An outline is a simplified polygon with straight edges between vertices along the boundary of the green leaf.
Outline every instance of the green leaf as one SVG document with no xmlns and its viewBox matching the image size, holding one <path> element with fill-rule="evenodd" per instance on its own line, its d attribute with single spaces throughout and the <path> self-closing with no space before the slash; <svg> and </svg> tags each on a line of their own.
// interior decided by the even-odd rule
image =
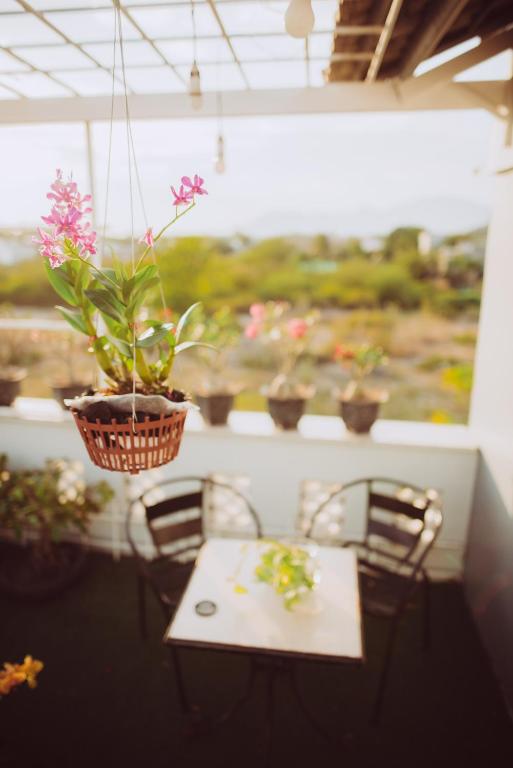
<svg viewBox="0 0 513 768">
<path fill-rule="evenodd" d="M 131 345 L 127 342 L 123 340 L 113 336 L 108 335 L 107 339 L 108 338 L 112 345 L 124 356 L 129 357 L 132 355 L 132 349 Z"/>
<path fill-rule="evenodd" d="M 176 334 L 176 338 L 177 344 L 180 340 L 181 334 L 185 326 L 194 310 L 200 306 L 201 306 L 201 302 L 197 302 L 189 307 L 183 315 L 181 316 L 177 325 Z"/>
<path fill-rule="evenodd" d="M 104 314 L 105 314 L 117 321 L 122 322 L 123 315 L 126 308 L 124 306 L 113 294 L 110 290 L 100 289 L 90 289 L 85 291 L 85 294 L 93 304 L 96 307 Z"/>
<path fill-rule="evenodd" d="M 95 271 L 94 275 L 95 279 L 103 285 L 109 290 L 112 291 L 114 287 L 112 284 L 114 282 L 117 287 L 121 287 L 115 270 L 108 268 L 102 268 L 101 273 Z"/>
<path fill-rule="evenodd" d="M 83 334 L 89 336 L 90 334 L 85 324 L 83 319 L 82 314 L 79 310 L 71 310 L 65 307 L 57 306 L 56 308 L 73 328 Z"/>
<path fill-rule="evenodd" d="M 158 265 L 147 265 L 139 271 L 134 276 L 135 285 L 138 286 L 142 283 L 150 279 L 155 277 L 158 273 Z"/>
<path fill-rule="evenodd" d="M 149 348 L 154 346 L 162 341 L 167 340 L 170 345 L 174 346 L 169 337 L 171 336 L 174 342 L 174 336 L 171 331 L 173 324 L 169 323 L 165 323 L 158 327 L 150 327 L 139 336 L 136 342 L 136 348 Z"/>
<path fill-rule="evenodd" d="M 161 278 L 155 277 L 148 280 L 133 290 L 130 303 L 129 302 L 128 310 L 133 314 L 135 313 L 144 300 L 146 293 L 152 288 L 159 284 Z"/>
<path fill-rule="evenodd" d="M 216 347 L 212 346 L 212 345 L 201 342 L 191 341 L 186 341 L 188 342 L 183 342 L 175 347 L 175 354 L 182 352 L 194 347 L 200 347 L 207 348 L 216 352 L 218 351 Z"/>
<path fill-rule="evenodd" d="M 65 271 L 62 266 L 55 269 L 52 269 L 49 264 L 45 261 L 45 267 L 50 284 L 62 299 L 72 306 L 76 306 L 77 304 L 75 292 L 71 286 Z"/>
</svg>

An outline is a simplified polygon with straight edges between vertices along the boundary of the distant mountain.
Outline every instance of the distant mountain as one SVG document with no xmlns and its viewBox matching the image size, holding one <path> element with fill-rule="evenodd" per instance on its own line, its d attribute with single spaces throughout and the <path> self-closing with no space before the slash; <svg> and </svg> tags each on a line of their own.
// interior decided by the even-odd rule
<svg viewBox="0 0 513 768">
<path fill-rule="evenodd" d="M 252 237 L 259 238 L 278 236 L 288 234 L 307 235 L 322 233 L 344 237 L 352 236 L 363 237 L 385 234 L 400 226 L 420 226 L 437 235 L 443 236 L 457 232 L 464 232 L 486 226 L 489 219 L 489 212 L 486 207 L 472 201 L 455 198 L 435 198 L 429 199 L 410 201 L 403 205 L 376 209 L 361 209 L 354 211 L 342 211 L 338 214 L 333 213 L 313 214 L 303 211 L 272 212 L 253 219 L 239 229 Z"/>
</svg>

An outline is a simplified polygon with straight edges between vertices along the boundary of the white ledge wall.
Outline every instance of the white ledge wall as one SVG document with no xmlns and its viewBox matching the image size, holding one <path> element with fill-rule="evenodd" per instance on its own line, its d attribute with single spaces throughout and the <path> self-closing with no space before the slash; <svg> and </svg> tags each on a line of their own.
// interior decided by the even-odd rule
<svg viewBox="0 0 513 768">
<path fill-rule="evenodd" d="M 178 459 L 168 466 L 139 475 L 138 482 L 150 483 L 154 480 L 185 475 L 204 475 L 212 472 L 249 477 L 251 498 L 260 516 L 265 534 L 288 534 L 294 531 L 299 502 L 300 483 L 304 480 L 317 480 L 333 483 L 371 476 L 390 477 L 439 490 L 443 497 L 444 524 L 439 541 L 430 561 L 430 568 L 437 577 L 460 577 L 473 496 L 478 450 L 468 429 L 461 426 L 446 426 L 407 422 L 380 421 L 374 427 L 371 436 L 353 437 L 346 432 L 340 419 L 332 417 L 304 416 L 298 432 L 276 432 L 268 414 L 233 412 L 227 428 L 206 428 L 198 414 L 190 414 Z M 48 456 L 83 460 L 87 479 L 93 481 L 104 477 L 116 490 L 116 498 L 109 513 L 96 520 L 91 530 L 91 544 L 111 550 L 114 535 L 115 547 L 127 552 L 122 523 L 127 506 L 126 495 L 129 489 L 126 476 L 99 470 L 90 463 L 72 419 L 52 401 L 20 399 L 15 408 L 0 408 L 0 452 L 8 453 L 13 467 L 32 467 L 41 465 Z M 349 538 L 361 538 L 365 519 L 362 510 L 348 507 L 343 535 Z M 140 532 L 143 541 L 142 522 Z"/>
</svg>

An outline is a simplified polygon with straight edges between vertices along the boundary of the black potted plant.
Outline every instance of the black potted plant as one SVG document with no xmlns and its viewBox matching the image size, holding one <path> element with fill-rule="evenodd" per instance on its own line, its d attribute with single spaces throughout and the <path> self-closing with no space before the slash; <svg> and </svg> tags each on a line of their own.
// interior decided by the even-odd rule
<svg viewBox="0 0 513 768">
<path fill-rule="evenodd" d="M 229 372 L 229 357 L 240 338 L 241 330 L 239 322 L 237 318 L 230 308 L 224 306 L 209 316 L 200 309 L 196 316 L 196 320 L 192 337 L 212 347 L 212 349 L 201 349 L 200 356 L 205 373 L 196 388 L 195 398 L 200 408 L 203 417 L 208 424 L 215 426 L 225 425 L 233 405 L 235 395 L 240 391 L 240 387 L 233 379 Z"/>
<path fill-rule="evenodd" d="M 335 350 L 334 358 L 350 370 L 350 380 L 343 392 L 339 392 L 338 396 L 341 416 L 348 430 L 355 433 L 368 433 L 378 416 L 381 403 L 386 402 L 387 394 L 382 390 L 374 389 L 366 385 L 366 379 L 381 365 L 385 364 L 387 360 L 381 347 L 364 344 L 354 348 L 338 344 Z"/>
<path fill-rule="evenodd" d="M 291 315 L 289 304 L 282 302 L 269 302 L 265 304 L 253 304 L 250 308 L 250 321 L 245 330 L 246 337 L 250 339 L 260 339 L 265 343 L 272 345 L 279 362 L 279 371 L 268 386 L 263 391 L 267 397 L 269 412 L 276 426 L 285 430 L 295 429 L 304 411 L 306 402 L 313 394 L 313 389 L 305 385 L 298 379 L 297 364 L 306 349 L 308 338 L 308 333 L 316 318 L 315 312 L 303 317 Z"/>
<path fill-rule="evenodd" d="M 62 460 L 49 460 L 43 469 L 9 470 L 6 455 L 0 455 L 0 529 L 4 534 L 0 547 L 0 589 L 22 597 L 42 598 L 55 594 L 74 581 L 82 571 L 86 561 L 87 550 L 80 541 L 80 535 L 86 533 L 92 516 L 99 513 L 114 494 L 105 481 L 87 486 L 83 480 L 81 463 Z M 79 541 L 65 541 L 65 535 L 78 534 Z"/>
<path fill-rule="evenodd" d="M 19 394 L 21 389 L 21 383 L 26 377 L 27 373 L 25 369 L 18 366 L 8 365 L 0 365 L 0 406 L 11 406 L 14 401 Z"/>
</svg>

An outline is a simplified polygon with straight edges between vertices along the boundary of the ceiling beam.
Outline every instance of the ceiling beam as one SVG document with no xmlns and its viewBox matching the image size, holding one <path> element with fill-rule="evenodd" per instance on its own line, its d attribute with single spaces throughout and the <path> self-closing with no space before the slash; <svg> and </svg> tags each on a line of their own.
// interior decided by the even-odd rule
<svg viewBox="0 0 513 768">
<path fill-rule="evenodd" d="M 393 34 L 403 2 L 403 0 L 392 0 L 391 5 L 386 18 L 383 30 L 380 35 L 365 78 L 366 82 L 370 83 L 376 80 L 387 49 Z"/>
<path fill-rule="evenodd" d="M 420 63 L 434 54 L 439 43 L 443 38 L 468 2 L 468 0 L 439 0 L 431 5 L 431 9 L 419 25 L 417 33 L 408 47 L 407 53 L 400 70 L 399 75 L 402 79 L 411 75 Z"/>
<path fill-rule="evenodd" d="M 240 116 L 383 112 L 485 108 L 491 105 L 501 105 L 504 101 L 504 82 L 451 83 L 411 99 L 395 87 L 393 81 L 383 81 L 371 84 L 357 82 L 334 84 L 319 88 L 230 91 L 223 93 L 223 116 Z M 0 125 L 9 124 L 97 121 L 110 120 L 111 96 L 46 99 L 21 99 L 0 101 Z M 196 118 L 200 117 L 215 118 L 218 113 L 217 94 L 210 92 L 204 94 L 202 111 L 194 111 L 187 93 L 173 94 L 166 93 L 129 96 L 130 113 L 133 120 Z M 115 113 L 122 115 L 122 96 L 115 96 Z M 472 90 L 478 91 L 479 99 L 473 94 Z"/>
<path fill-rule="evenodd" d="M 417 77 L 410 78 L 400 87 L 406 96 L 421 95 L 432 89 L 451 81 L 458 74 L 508 49 L 513 47 L 513 29 L 488 38 L 474 48 Z"/>
</svg>

